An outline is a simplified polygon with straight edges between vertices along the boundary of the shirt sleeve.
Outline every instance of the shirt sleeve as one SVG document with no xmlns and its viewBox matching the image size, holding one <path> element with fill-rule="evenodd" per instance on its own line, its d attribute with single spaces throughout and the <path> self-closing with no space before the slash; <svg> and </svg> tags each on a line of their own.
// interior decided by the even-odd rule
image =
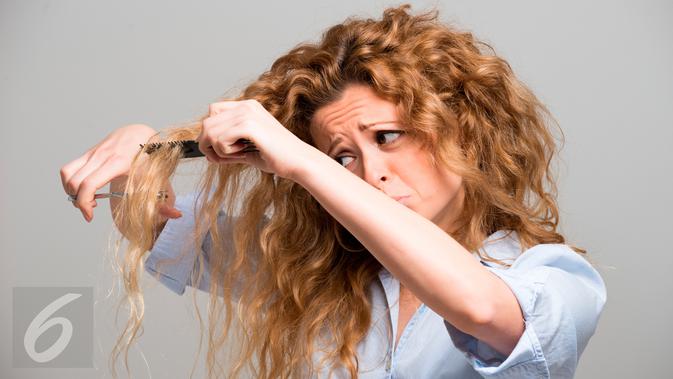
<svg viewBox="0 0 673 379">
<path fill-rule="evenodd" d="M 196 192 L 186 195 L 176 195 L 175 207 L 182 212 L 182 217 L 168 220 L 145 261 L 145 270 L 173 292 L 180 295 L 184 293 L 187 286 L 193 286 L 193 279 L 197 278 L 198 268 L 196 245 L 194 236 L 195 230 Z M 211 234 L 208 230 L 204 235 L 197 239 L 200 241 L 199 247 L 203 253 L 203 266 L 197 288 L 208 293 L 210 289 L 210 272 L 209 257 L 213 243 Z M 218 228 L 221 232 L 225 249 L 233 252 L 233 225 L 236 219 L 230 221 L 224 211 L 220 210 L 217 217 Z M 258 230 L 259 233 L 270 218 L 266 217 Z M 237 281 L 233 293 L 235 297 L 239 286 Z M 256 257 L 252 253 L 249 257 Z"/>
<path fill-rule="evenodd" d="M 181 295 L 185 292 L 186 286 L 191 285 L 191 278 L 196 264 L 196 246 L 193 234 L 195 230 L 195 215 L 196 193 L 176 196 L 175 207 L 182 212 L 182 217 L 175 219 L 169 219 L 160 233 L 145 262 L 145 270 L 172 291 Z M 207 288 L 207 267 L 204 267 L 203 274 L 199 287 L 200 289 Z M 203 263 L 207 264 L 206 258 Z"/>
<path fill-rule="evenodd" d="M 444 320 L 445 325 L 455 346 L 463 352 L 474 369 L 485 378 L 573 378 L 579 358 L 595 330 L 606 299 L 606 287 L 599 273 L 582 257 L 565 244 L 541 244 L 528 249 L 516 259 L 510 268 L 493 266 L 482 261 L 486 268 L 502 279 L 510 288 L 519 302 L 525 321 L 525 329 L 510 356 L 504 356 L 485 343 L 459 330 Z"/>
</svg>

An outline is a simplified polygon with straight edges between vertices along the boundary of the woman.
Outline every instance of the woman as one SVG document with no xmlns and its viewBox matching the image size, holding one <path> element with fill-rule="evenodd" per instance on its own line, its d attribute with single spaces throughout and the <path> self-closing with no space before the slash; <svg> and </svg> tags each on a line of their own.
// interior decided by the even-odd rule
<svg viewBox="0 0 673 379">
<path fill-rule="evenodd" d="M 580 355 L 593 334 L 606 299 L 605 283 L 583 256 L 586 251 L 567 245 L 557 229 L 559 220 L 550 162 L 557 148 L 545 121 L 548 111 L 512 73 L 509 65 L 471 35 L 437 22 L 437 12 L 412 16 L 407 5 L 385 11 L 381 20 L 350 19 L 329 29 L 318 43 L 299 45 L 280 58 L 236 99 L 211 104 L 208 112 L 194 125 L 167 130 L 162 140 L 196 139 L 209 163 L 197 194 L 175 197 L 168 181 L 180 161 L 180 150 L 167 148 L 143 155 L 136 150 L 157 133 L 145 125 L 131 125 L 116 131 L 61 171 L 64 188 L 89 222 L 93 216 L 94 192 L 110 181 L 112 191 L 126 191 L 130 196 L 111 202 L 116 225 L 130 242 L 121 267 L 131 309 L 130 323 L 120 339 L 134 339 L 142 321 L 143 303 L 138 278 L 144 268 L 178 294 L 188 285 L 211 292 L 207 361 L 210 375 L 216 375 L 217 351 L 222 347 L 236 309 L 241 332 L 241 351 L 233 376 L 247 367 L 255 377 L 382 377 L 390 375 L 415 378 L 466 377 L 572 377 Z M 250 139 L 258 151 L 249 152 L 239 139 Z M 160 190 L 168 190 L 167 202 L 155 197 Z M 233 210 L 242 194 L 240 217 Z M 129 347 L 119 342 L 113 355 Z"/>
</svg>

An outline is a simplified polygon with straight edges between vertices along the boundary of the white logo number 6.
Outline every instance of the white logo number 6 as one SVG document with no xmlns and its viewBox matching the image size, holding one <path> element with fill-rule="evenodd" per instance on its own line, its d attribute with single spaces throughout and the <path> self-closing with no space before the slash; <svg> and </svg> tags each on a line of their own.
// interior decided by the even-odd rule
<svg viewBox="0 0 673 379">
<path fill-rule="evenodd" d="M 33 360 L 39 363 L 43 363 L 48 362 L 54 359 L 64 351 L 71 339 L 73 330 L 72 323 L 67 318 L 61 317 L 47 318 L 59 309 L 78 298 L 82 296 L 81 294 L 69 293 L 57 299 L 48 305 L 33 319 L 28 327 L 24 336 L 24 346 L 27 353 Z M 56 324 L 62 325 L 62 333 L 54 344 L 42 352 L 38 353 L 35 349 L 35 344 L 40 335 Z"/>
</svg>

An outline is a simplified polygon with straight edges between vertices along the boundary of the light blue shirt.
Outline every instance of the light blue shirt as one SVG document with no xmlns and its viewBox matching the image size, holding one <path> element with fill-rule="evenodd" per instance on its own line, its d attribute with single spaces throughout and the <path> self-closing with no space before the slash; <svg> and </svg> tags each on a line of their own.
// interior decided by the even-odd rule
<svg viewBox="0 0 673 379">
<path fill-rule="evenodd" d="M 512 264 L 511 268 L 480 260 L 477 254 L 472 253 L 486 268 L 504 281 L 514 293 L 522 309 L 525 321 L 525 330 L 511 354 L 505 357 L 481 341 L 457 329 L 424 304 L 420 305 L 406 326 L 394 351 L 392 336 L 397 335 L 399 288 L 399 281 L 383 268 L 370 288 L 372 303 L 372 326 L 367 336 L 358 346 L 359 376 L 363 378 L 572 378 L 581 355 L 594 332 L 606 300 L 606 288 L 601 276 L 587 261 L 565 244 L 541 244 L 521 252 L 517 234 L 498 231 L 488 237 L 482 249 L 491 256 Z M 183 295 L 186 286 L 190 286 L 195 264 L 195 251 L 189 252 L 190 234 L 194 232 L 195 197 L 194 193 L 176 198 L 176 207 L 184 213 L 181 218 L 168 220 L 146 261 L 145 268 L 172 291 Z M 226 216 L 220 211 L 219 226 L 230 244 L 232 230 L 222 223 Z M 209 232 L 204 238 L 202 248 L 207 258 L 212 242 Z M 207 270 L 198 287 L 203 290 L 209 289 Z M 348 377 L 345 372 L 334 371 L 339 379 Z M 180 254 L 181 248 L 187 248 L 187 254 Z M 327 369 L 320 377 L 327 377 Z"/>
</svg>

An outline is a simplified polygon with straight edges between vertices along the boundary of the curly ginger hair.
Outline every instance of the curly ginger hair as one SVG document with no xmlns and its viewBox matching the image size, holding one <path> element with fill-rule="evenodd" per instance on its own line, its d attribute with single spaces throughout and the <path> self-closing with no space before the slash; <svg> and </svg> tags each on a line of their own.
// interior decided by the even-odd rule
<svg viewBox="0 0 673 379">
<path fill-rule="evenodd" d="M 517 232 L 522 249 L 543 243 L 565 243 L 564 237 L 557 231 L 559 218 L 555 183 L 550 167 L 557 146 L 548 126 L 553 118 L 531 91 L 516 78 L 507 62 L 496 55 L 489 45 L 476 39 L 473 35 L 437 21 L 438 11 L 412 15 L 408 4 L 384 10 L 382 20 L 351 18 L 326 30 L 318 42 L 298 44 L 275 62 L 233 100 L 255 99 L 285 127 L 306 143 L 313 144 L 309 128 L 315 111 L 338 98 L 349 83 L 368 84 L 379 96 L 401 106 L 400 121 L 430 152 L 435 164 L 443 164 L 462 177 L 466 197 L 457 229 L 446 232 L 483 259 L 500 262 L 480 251 L 485 236 L 502 229 Z M 225 343 L 235 313 L 241 332 L 241 352 L 228 377 L 237 377 L 246 366 L 256 378 L 282 378 L 314 376 L 315 341 L 325 340 L 324 361 L 343 368 L 352 377 L 358 377 L 357 345 L 366 335 L 372 323 L 368 288 L 382 267 L 378 261 L 364 249 L 301 185 L 243 164 L 209 164 L 201 180 L 194 243 L 198 262 L 193 282 L 198 284 L 207 262 L 210 278 L 209 328 L 207 361 L 209 377 L 217 375 L 223 370 L 215 356 Z M 155 152 L 142 164 L 146 176 L 137 186 L 133 179 L 141 164 L 136 156 L 126 190 L 132 195 L 122 201 L 117 220 L 127 226 L 129 247 L 120 266 L 131 315 L 112 353 L 112 366 L 121 352 L 126 353 L 141 330 L 144 306 L 139 280 L 146 253 L 153 246 L 157 199 L 147 195 L 158 192 L 180 163 L 180 151 L 168 149 Z M 165 140 L 196 139 L 206 114 L 195 123 L 166 131 Z M 201 248 L 203 232 L 211 233 L 213 246 L 207 258 Z M 224 207 L 231 236 L 218 227 L 218 215 Z M 242 203 L 241 217 L 233 217 L 235 203 Z M 233 249 L 226 250 L 222 241 L 226 236 L 233 241 Z M 250 182 L 250 189 L 244 193 L 242 185 Z M 267 220 L 265 214 L 272 208 L 274 214 Z M 573 247 L 578 254 L 586 251 Z"/>
</svg>

